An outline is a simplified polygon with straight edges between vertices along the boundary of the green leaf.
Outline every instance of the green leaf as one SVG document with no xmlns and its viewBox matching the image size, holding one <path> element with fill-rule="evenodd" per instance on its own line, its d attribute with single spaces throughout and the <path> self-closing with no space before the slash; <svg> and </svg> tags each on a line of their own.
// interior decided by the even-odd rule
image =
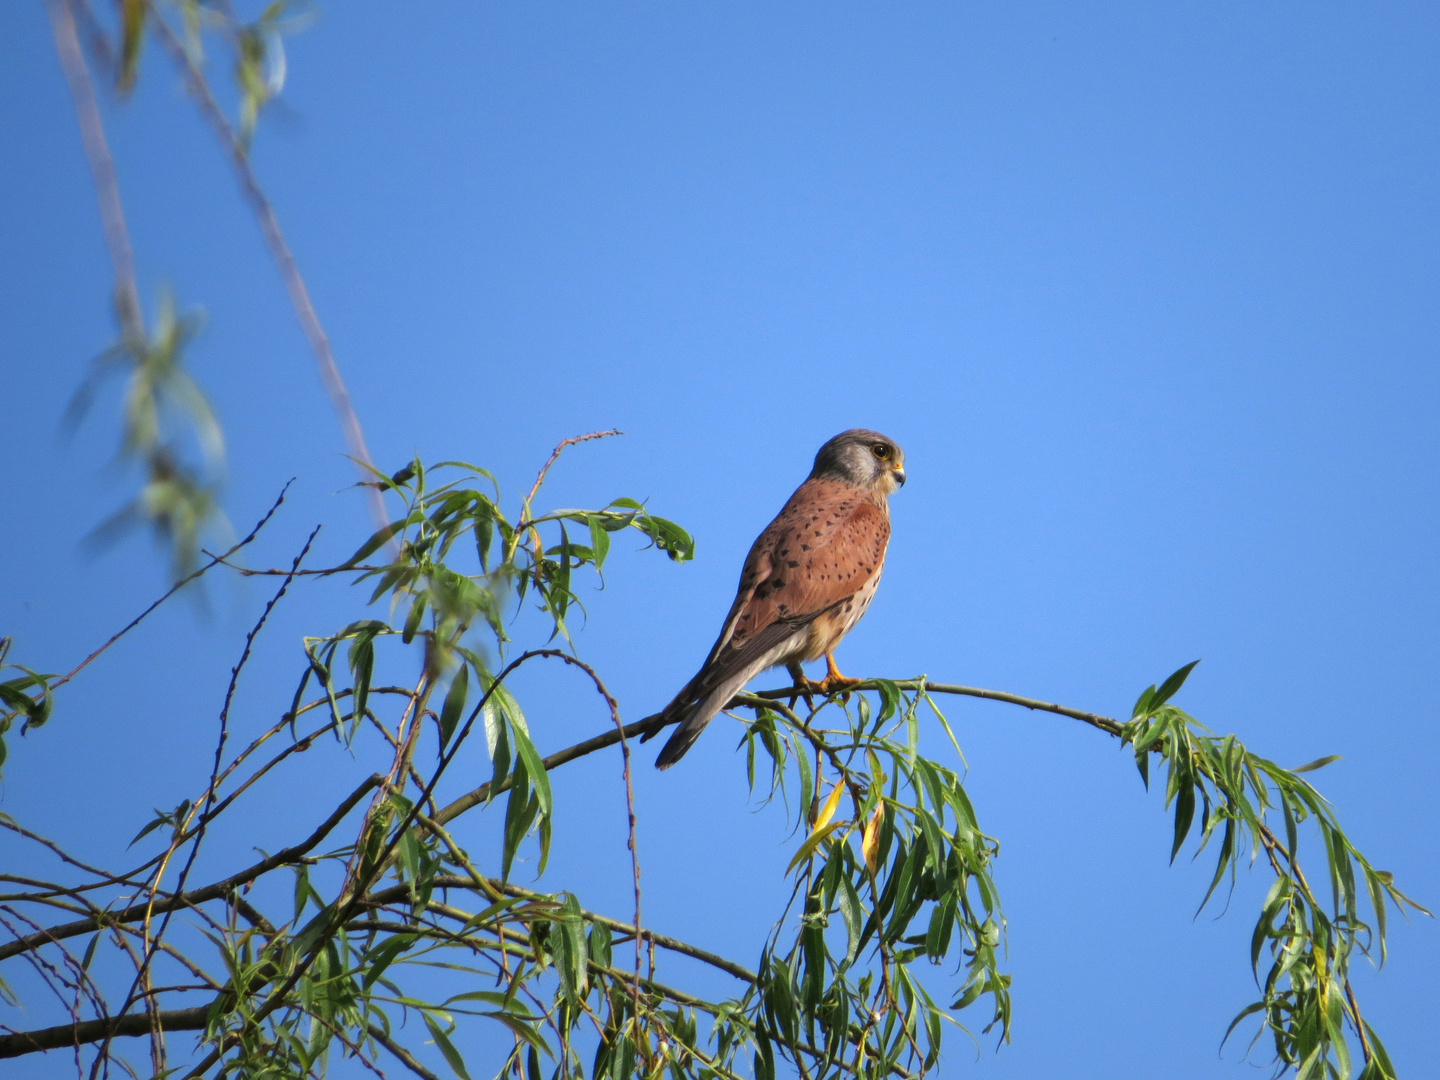
<svg viewBox="0 0 1440 1080">
<path fill-rule="evenodd" d="M 755 1080 L 776 1080 L 776 1069 L 772 1045 L 770 1040 L 763 1028 L 757 1028 L 755 1034 L 756 1050 L 754 1054 L 754 1072 Z"/>
<path fill-rule="evenodd" d="M 169 814 L 156 810 L 157 816 L 147 824 L 135 835 L 127 846 L 127 848 L 132 846 L 142 838 L 162 825 L 169 823 L 171 819 Z"/>
<path fill-rule="evenodd" d="M 541 813 L 548 817 L 551 812 L 551 790 L 548 777 L 542 760 L 530 740 L 527 732 L 523 725 L 515 724 L 512 729 L 518 760 L 524 763 L 527 776 L 534 785 Z"/>
<path fill-rule="evenodd" d="M 465 706 L 468 692 L 468 665 L 462 662 L 455 675 L 447 692 L 440 715 L 440 745 L 442 752 L 450 742 Z"/>
<path fill-rule="evenodd" d="M 493 768 L 487 799 L 487 805 L 497 797 L 510 768 L 511 757 L 506 724 L 496 717 L 491 707 L 492 702 L 487 702 L 485 709 L 486 732 Z M 497 720 L 492 725 L 492 718 Z"/>
<path fill-rule="evenodd" d="M 1230 866 L 1233 853 L 1236 828 L 1234 818 L 1227 819 L 1221 847 L 1217 860 L 1215 873 L 1204 897 L 1196 912 L 1203 910 L 1224 875 L 1225 870 Z"/>
<path fill-rule="evenodd" d="M 598 922 L 591 925 L 588 943 L 588 953 L 595 963 L 602 967 L 610 967 L 612 963 L 612 934 L 608 927 Z"/>
<path fill-rule="evenodd" d="M 1132 719 L 1147 715 L 1150 711 L 1152 701 L 1157 689 L 1153 683 L 1139 696 L 1132 710 Z"/>
<path fill-rule="evenodd" d="M 610 546 L 610 538 L 605 526 L 604 518 L 600 515 L 589 515 L 587 521 L 591 536 L 591 547 L 594 565 L 598 571 L 602 568 Z"/>
<path fill-rule="evenodd" d="M 861 937 L 863 910 L 858 892 L 851 878 L 841 870 L 839 881 L 839 888 L 836 895 L 837 903 L 846 927 L 848 944 L 845 959 L 846 964 L 853 963 L 859 950 Z"/>
<path fill-rule="evenodd" d="M 1197 659 L 1177 670 L 1162 683 L 1149 702 L 1147 711 L 1152 711 L 1167 702 L 1182 687 L 1192 670 L 1201 661 Z"/>
<path fill-rule="evenodd" d="M 1195 805 L 1195 789 L 1189 782 L 1182 780 L 1176 799 L 1174 838 L 1170 860 L 1172 864 L 1187 836 L 1193 820 Z"/>
<path fill-rule="evenodd" d="M 477 500 L 472 516 L 473 529 L 477 553 L 482 572 L 489 573 L 488 561 L 490 548 L 493 541 L 494 529 L 493 509 L 487 500 Z"/>
<path fill-rule="evenodd" d="M 1341 760 L 1342 755 L 1333 755 L 1325 756 L 1288 771 L 1297 774 L 1305 773 L 1318 770 L 1336 761 Z"/>
<path fill-rule="evenodd" d="M 892 680 L 876 679 L 877 685 L 882 701 L 882 707 L 877 723 L 877 727 L 885 722 L 895 715 L 902 703 L 902 697 L 898 688 Z"/>
<path fill-rule="evenodd" d="M 507 880 L 514 856 L 520 842 L 528 831 L 529 825 L 533 818 L 531 808 L 535 803 L 530 790 L 523 758 L 518 758 L 515 765 L 506 812 L 502 854 L 502 879 Z"/>
<path fill-rule="evenodd" d="M 405 518 L 394 521 L 378 530 L 347 560 L 340 565 L 341 570 L 351 568 L 362 561 L 392 539 L 399 532 L 418 519 L 418 515 L 413 514 Z"/>
<path fill-rule="evenodd" d="M 427 605 L 428 597 L 426 593 L 420 592 L 415 595 L 405 622 L 402 638 L 403 644 L 409 644 L 413 639 L 418 629 Z"/>
<path fill-rule="evenodd" d="M 432 1018 L 428 1013 L 422 1013 L 426 1024 L 435 1043 L 451 1068 L 461 1080 L 470 1080 L 463 1059 L 446 1034 Z"/>
<path fill-rule="evenodd" d="M 364 972 L 362 983 L 362 990 L 367 992 L 401 953 L 408 949 L 416 939 L 414 935 L 406 934 L 396 934 L 380 943 L 365 954 L 359 965 Z"/>
<path fill-rule="evenodd" d="M 504 1024 L 527 1043 L 553 1059 L 554 1055 L 545 1041 L 531 1025 L 524 1020 L 510 1012 L 487 1012 L 483 1014 Z"/>
<path fill-rule="evenodd" d="M 588 952 L 584 933 L 585 925 L 578 901 L 574 895 L 567 893 L 562 903 L 562 917 L 549 939 L 555 952 L 556 964 L 566 996 L 572 1001 L 584 996 L 588 988 Z"/>
</svg>

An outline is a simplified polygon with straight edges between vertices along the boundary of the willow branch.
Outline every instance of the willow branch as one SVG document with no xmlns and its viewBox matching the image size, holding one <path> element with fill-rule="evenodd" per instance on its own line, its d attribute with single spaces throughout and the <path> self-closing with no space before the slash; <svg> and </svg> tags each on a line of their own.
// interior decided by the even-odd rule
<svg viewBox="0 0 1440 1080">
<path fill-rule="evenodd" d="M 47 4 L 59 60 L 74 102 L 84 151 L 91 171 L 100 212 L 103 233 L 110 258 L 115 288 L 115 304 L 126 344 L 134 348 L 145 339 L 140 309 L 133 257 L 113 158 L 109 150 L 89 71 L 78 37 L 73 11 L 69 0 L 50 0 Z"/>
<path fill-rule="evenodd" d="M 643 928 L 637 934 L 636 927 L 603 915 L 582 909 L 581 914 L 588 921 L 606 926 L 610 930 L 626 935 L 636 936 L 667 950 L 699 960 L 745 982 L 754 983 L 758 976 L 736 963 L 680 940 Z M 535 893 L 518 886 L 491 878 L 490 883 L 498 890 L 512 896 L 530 899 L 547 899 L 541 894 Z M 436 880 L 437 885 L 443 880 L 438 876 Z"/>
<path fill-rule="evenodd" d="M 219 731 L 209 783 L 197 821 L 188 857 L 177 879 L 175 893 L 183 896 L 186 883 L 197 859 L 214 809 L 225 747 L 229 733 L 229 715 L 240 676 L 252 653 L 254 643 L 275 607 L 285 595 L 294 579 L 293 570 L 299 567 L 321 529 L 317 525 L 293 561 L 292 574 L 284 579 L 278 590 L 265 606 L 258 620 L 247 635 L 240 658 L 232 669 L 219 718 Z M 119 1011 L 124 1014 L 148 986 L 149 974 L 155 951 L 167 931 L 176 908 L 172 907 L 163 913 L 160 926 L 153 938 L 149 937 L 150 917 L 154 910 L 154 902 L 169 855 L 155 872 L 150 899 L 150 909 L 144 918 L 145 940 L 141 965 Z M 174 854 L 183 841 L 177 838 L 172 844 L 169 854 Z M 100 1052 L 102 1059 L 108 1051 L 109 1042 L 107 1038 Z M 150 1010 L 153 1017 L 158 1011 L 152 1006 Z"/>
<path fill-rule="evenodd" d="M 281 230 L 274 209 L 253 173 L 246 150 L 216 101 L 205 78 L 184 45 L 152 3 L 150 21 L 161 44 L 181 74 L 190 93 L 228 158 L 244 197 L 256 217 L 264 241 L 279 272 L 341 426 L 349 454 L 354 459 L 363 481 L 372 481 L 374 467 L 356 413 L 334 357 L 327 334 L 321 325 L 296 261 Z M 368 485 L 363 487 L 377 529 L 389 524 L 380 490 Z"/>
<path fill-rule="evenodd" d="M 0 1036 L 0 1058 L 11 1058 L 33 1053 L 97 1042 L 115 1037 L 151 1035 L 150 1017 L 144 1012 L 139 1012 Z M 156 1017 L 164 1031 L 202 1030 L 206 1025 L 208 1006 L 162 1011 Z"/>
<path fill-rule="evenodd" d="M 1120 736 L 1124 725 L 1109 717 L 1011 693 L 961 685 L 915 680 L 890 680 L 898 689 L 972 697 L 1017 705 L 1031 710 L 1048 712 L 1078 720 L 1114 736 Z M 753 697 L 775 700 L 794 696 L 797 691 L 792 687 L 738 695 L 728 708 L 737 704 L 748 704 L 742 698 Z M 879 689 L 879 681 L 870 679 L 848 688 L 847 692 Z"/>
<path fill-rule="evenodd" d="M 201 576 L 216 565 L 254 541 L 260 532 L 283 503 L 289 487 L 294 481 L 293 477 L 285 485 L 274 503 L 247 536 L 221 555 L 212 557 L 211 561 L 179 581 L 129 623 L 88 656 L 72 670 L 50 685 L 52 691 L 72 679 L 89 664 L 147 617 L 151 613 L 188 584 Z"/>
<path fill-rule="evenodd" d="M 373 1024 L 367 1026 L 367 1034 L 376 1042 L 387 1050 L 413 1073 L 425 1080 L 440 1080 L 437 1076 L 422 1065 L 402 1046 L 387 1036 L 381 1028 Z"/>
<path fill-rule="evenodd" d="M 169 896 L 151 906 L 142 902 L 116 912 L 103 913 L 27 936 L 0 947 L 0 960 L 32 950 L 53 939 L 63 939 L 90 932 L 113 922 L 131 922 L 143 920 L 147 910 L 163 912 L 182 907 L 190 907 L 226 896 L 239 887 L 280 866 L 295 862 L 319 844 L 359 802 L 369 790 L 379 785 L 383 779 L 377 775 L 371 775 L 302 843 L 282 850 L 225 879 L 178 896 Z"/>
<path fill-rule="evenodd" d="M 1078 720 L 1114 736 L 1120 735 L 1124 725 L 1112 718 L 1010 693 L 960 685 L 914 680 L 894 680 L 894 685 L 903 690 L 922 690 L 926 692 L 967 696 L 1018 705 L 1028 709 L 1048 712 Z M 622 730 L 626 738 L 657 732 L 667 724 L 656 724 L 658 714 L 605 732 L 559 751 L 542 759 L 547 771 L 620 742 Z M 435 820 L 444 824 L 491 798 L 491 784 L 487 782 L 454 800 L 435 815 Z M 757 704 L 769 704 L 795 695 L 794 687 L 738 694 L 725 708 L 752 707 Z M 849 691 L 878 689 L 878 681 L 866 679 Z M 507 777 L 495 791 L 496 796 L 508 789 L 511 780 Z"/>
</svg>

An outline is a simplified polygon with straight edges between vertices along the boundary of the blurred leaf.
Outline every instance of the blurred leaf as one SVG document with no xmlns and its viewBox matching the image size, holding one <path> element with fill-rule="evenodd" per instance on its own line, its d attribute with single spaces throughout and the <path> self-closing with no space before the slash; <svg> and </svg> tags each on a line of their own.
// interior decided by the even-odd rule
<svg viewBox="0 0 1440 1080">
<path fill-rule="evenodd" d="M 1290 772 L 1297 774 L 1305 773 L 1318 770 L 1336 761 L 1341 760 L 1342 755 L 1329 755 L 1315 760 L 1303 765 L 1290 770 Z"/>
<path fill-rule="evenodd" d="M 137 78 L 140 55 L 144 40 L 146 18 L 148 11 L 146 0 L 121 0 L 120 7 L 121 31 L 121 60 L 117 75 L 117 87 L 122 94 L 128 94 L 133 88 Z"/>
<path fill-rule="evenodd" d="M 440 717 L 440 746 L 443 751 L 448 744 L 455 731 L 461 714 L 465 707 L 468 690 L 468 666 L 462 662 L 452 680 L 443 705 Z"/>
</svg>

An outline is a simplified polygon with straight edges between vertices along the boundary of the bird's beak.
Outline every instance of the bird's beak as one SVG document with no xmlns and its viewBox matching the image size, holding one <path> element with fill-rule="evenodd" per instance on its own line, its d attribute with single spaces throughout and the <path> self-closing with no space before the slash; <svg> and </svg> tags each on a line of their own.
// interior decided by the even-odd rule
<svg viewBox="0 0 1440 1080">
<path fill-rule="evenodd" d="M 906 475 L 903 467 L 893 467 L 892 474 L 898 485 L 903 487 L 906 481 Z"/>
</svg>

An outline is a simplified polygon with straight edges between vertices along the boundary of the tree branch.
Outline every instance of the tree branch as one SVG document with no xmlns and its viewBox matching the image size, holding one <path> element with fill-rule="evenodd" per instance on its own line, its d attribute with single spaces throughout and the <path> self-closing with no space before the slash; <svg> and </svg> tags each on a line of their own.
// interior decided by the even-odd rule
<svg viewBox="0 0 1440 1080">
<path fill-rule="evenodd" d="M 753 972 L 727 959 L 680 940 L 642 928 L 640 937 L 664 949 L 699 960 L 746 982 L 754 983 L 757 977 Z M 411 894 L 411 884 L 405 883 L 369 894 L 363 899 L 367 905 L 385 905 L 408 899 Z M 486 882 L 497 892 L 524 899 L 549 900 L 549 895 L 534 892 L 494 878 L 485 878 Z M 583 908 L 581 914 L 587 920 L 623 934 L 634 936 L 636 927 Z M 470 878 L 457 875 L 436 875 L 433 880 L 434 887 L 445 889 L 455 888 L 475 891 L 475 882 Z M 456 910 L 453 916 L 468 919 L 471 913 Z"/>
<path fill-rule="evenodd" d="M 112 922 L 131 922 L 143 920 L 147 911 L 163 912 L 182 907 L 189 907 L 225 896 L 240 886 L 279 866 L 294 862 L 316 846 L 354 807 L 370 789 L 379 785 L 383 780 L 377 773 L 367 778 L 303 843 L 282 850 L 225 879 L 178 896 L 170 896 L 151 905 L 143 903 L 134 905 L 116 912 L 104 913 L 28 935 L 0 948 L 0 961 L 32 950 L 54 939 L 68 938 L 93 931 Z"/>
<path fill-rule="evenodd" d="M 274 503 L 247 536 L 222 555 L 212 557 L 210 562 L 179 581 L 129 623 L 88 656 L 71 671 L 50 685 L 51 691 L 71 680 L 90 663 L 136 626 L 174 594 L 224 560 L 252 542 L 283 503 L 289 487 L 294 481 L 293 477 L 285 485 Z"/>
<path fill-rule="evenodd" d="M 320 322 L 295 259 L 285 239 L 272 206 L 254 174 L 245 149 L 215 99 L 204 76 L 185 47 L 152 3 L 149 20 L 159 41 L 182 76 L 201 113 L 224 150 L 245 198 L 255 215 L 265 243 L 277 267 L 305 337 L 315 357 L 320 376 L 339 419 L 350 456 L 355 459 L 363 481 L 371 481 L 373 465 L 359 421 L 338 368 L 328 338 Z M 377 529 L 389 524 L 380 490 L 368 485 L 364 489 Z"/>
<path fill-rule="evenodd" d="M 50 0 L 47 4 L 58 57 L 75 105 L 84 151 L 92 173 L 106 244 L 109 252 L 114 280 L 116 309 L 127 346 L 136 347 L 145 341 L 132 252 L 113 158 L 110 153 L 87 65 L 79 41 L 70 0 Z"/>
<path fill-rule="evenodd" d="M 1112 718 L 1010 693 L 960 685 L 908 680 L 893 680 L 894 685 L 902 689 L 973 697 L 1018 705 L 1032 710 L 1049 712 L 1079 720 L 1118 738 L 1124 726 Z M 665 725 L 654 726 L 659 713 L 617 729 L 613 729 L 559 751 L 542 760 L 547 771 L 620 742 L 622 729 L 626 738 L 660 731 Z M 435 815 L 435 821 L 445 824 L 488 799 L 491 785 L 487 782 L 454 800 Z M 792 686 L 779 689 L 737 694 L 727 705 L 726 709 L 771 704 L 796 693 Z M 879 689 L 876 680 L 865 680 L 848 691 Z M 510 780 L 506 778 L 495 793 L 499 794 L 509 788 Z"/>
<path fill-rule="evenodd" d="M 968 686 L 915 680 L 890 680 L 898 689 L 974 697 L 1017 705 L 1032 710 L 1049 712 L 1081 721 L 1115 736 L 1121 735 L 1123 724 L 1109 717 L 1010 693 Z M 792 697 L 796 692 L 792 686 L 784 688 L 737 695 L 727 707 L 754 704 L 748 698 L 758 698 L 770 700 Z M 878 681 L 870 679 L 848 688 L 846 692 L 880 689 Z"/>
<path fill-rule="evenodd" d="M 113 1037 L 134 1036 L 147 1036 L 151 1033 L 150 1018 L 144 1011 L 112 1017 L 57 1026 L 34 1031 L 0 1035 L 0 1058 L 9 1058 L 105 1040 Z M 162 1011 L 156 1017 L 164 1031 L 201 1030 L 206 1026 L 208 1006 Z"/>
</svg>

